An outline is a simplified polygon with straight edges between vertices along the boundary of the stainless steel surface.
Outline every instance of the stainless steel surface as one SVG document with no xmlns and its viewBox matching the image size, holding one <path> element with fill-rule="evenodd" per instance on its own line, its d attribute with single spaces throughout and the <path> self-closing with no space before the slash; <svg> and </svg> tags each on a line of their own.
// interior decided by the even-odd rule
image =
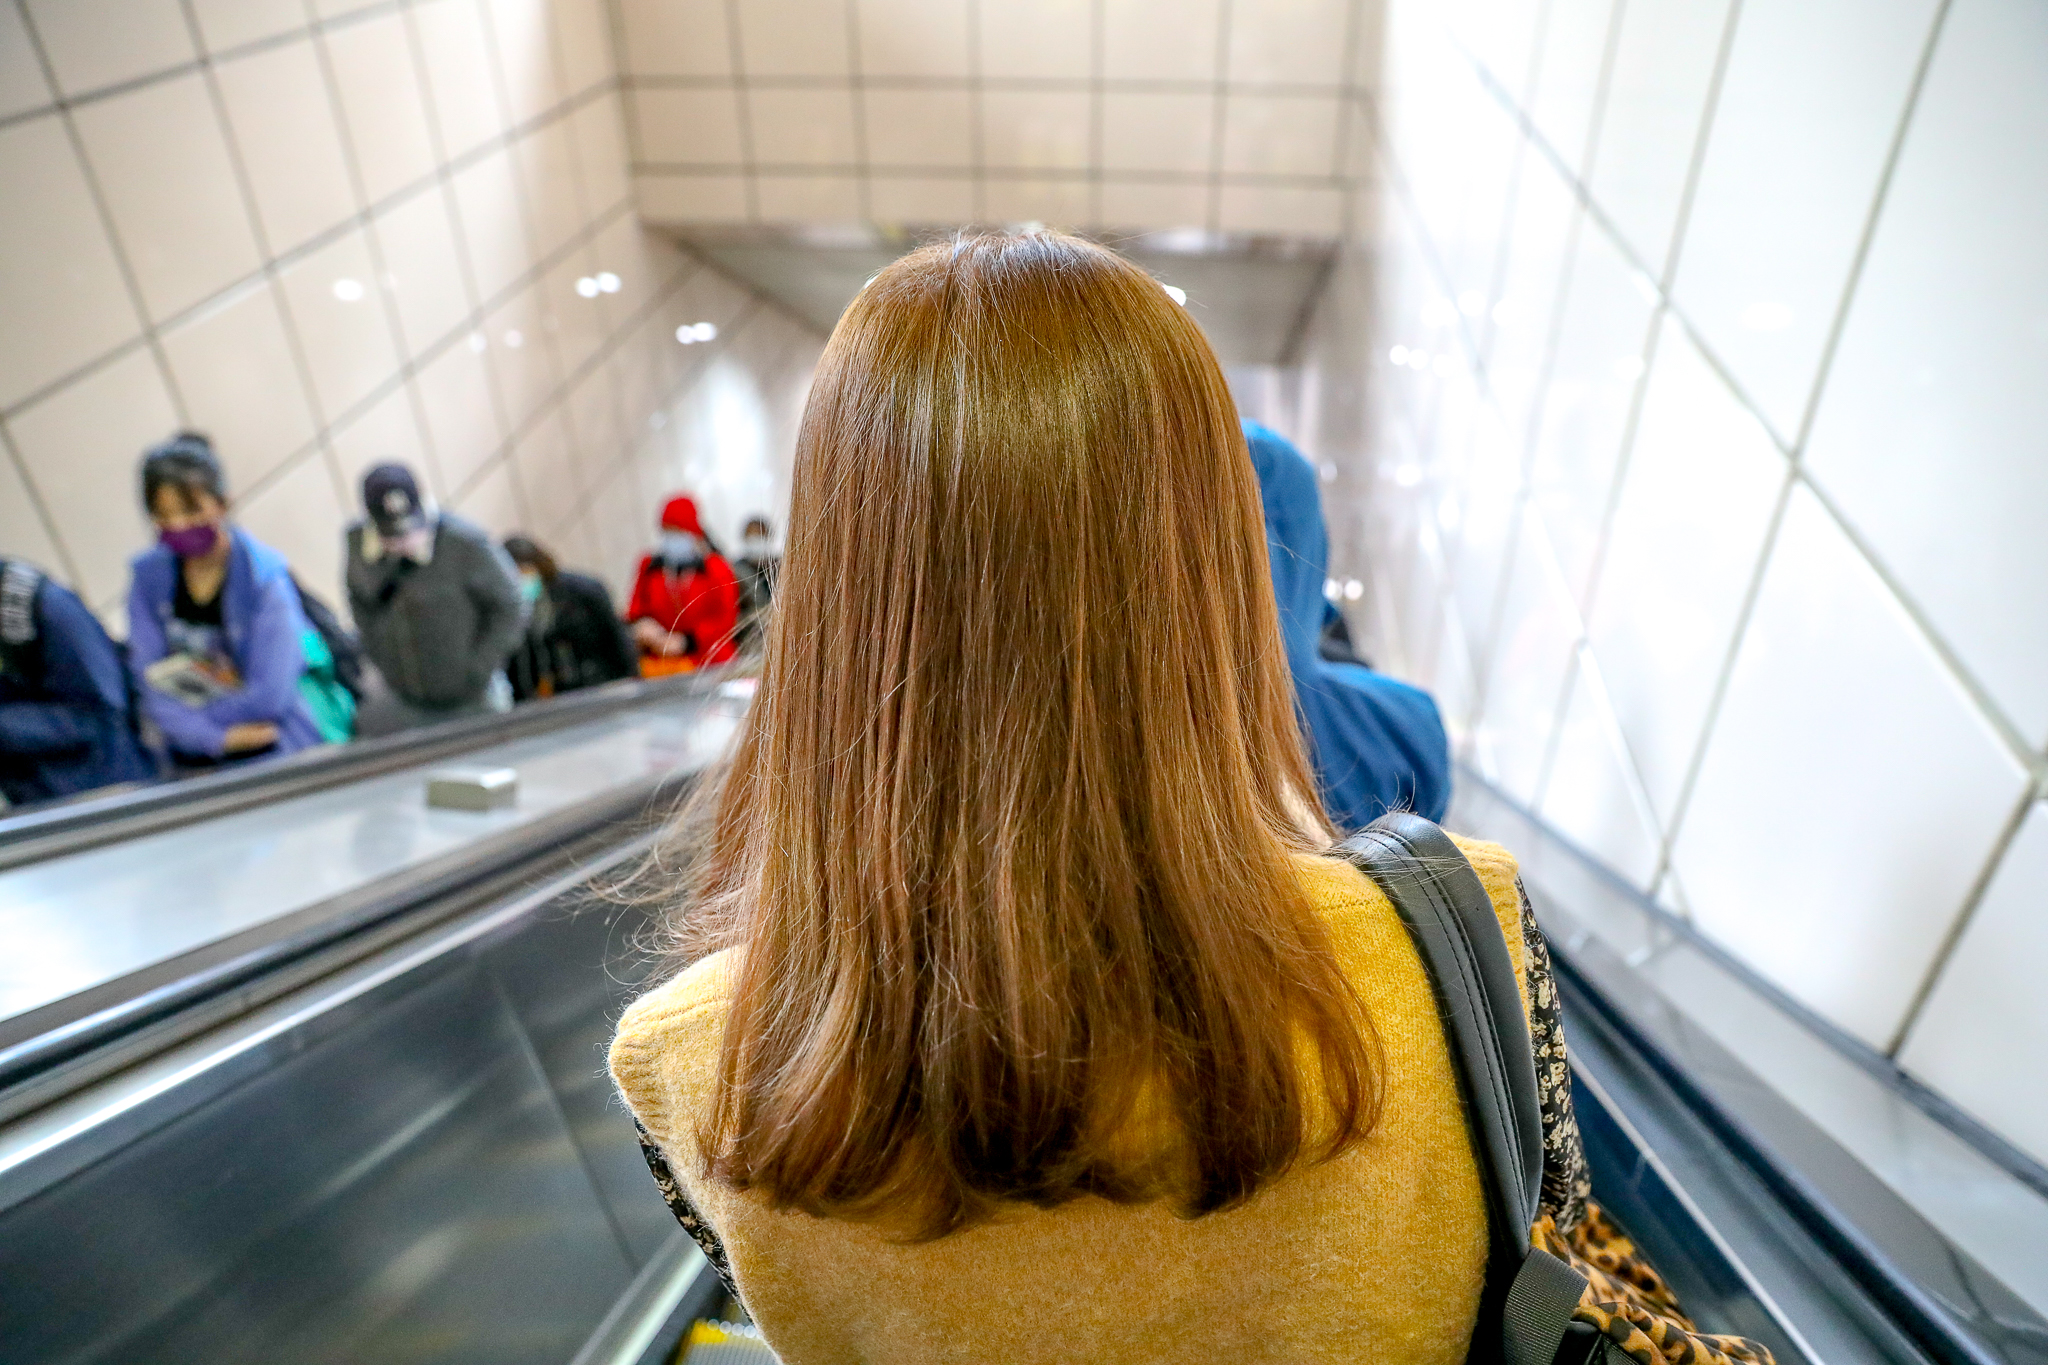
<svg viewBox="0 0 2048 1365">
<path fill-rule="evenodd" d="M 633 985 L 626 942 L 638 919 L 567 889 L 577 877 L 400 946 L 0 1132 L 0 1337 L 7 1361 L 433 1361 L 557 1365 L 572 1358 L 674 1231 L 603 1076 L 603 1045 Z"/>
<path fill-rule="evenodd" d="M 694 698 L 482 749 L 473 758 L 479 766 L 516 767 L 521 775 L 520 799 L 514 807 L 483 812 L 430 809 L 419 770 L 393 772 L 185 827 L 0 872 L 0 1006 L 0 1018 L 11 1017 L 439 857 L 639 778 L 702 766 L 724 749 L 735 723 L 735 706 Z"/>
<path fill-rule="evenodd" d="M 1937 1122 L 1898 1089 L 1885 1084 L 1835 1045 L 1633 900 L 1592 876 L 1569 846 L 1468 779 L 1450 818 L 1456 828 L 1504 842 L 1522 861 L 1529 881 L 1553 886 L 1553 902 L 1568 908 L 1569 924 L 1554 925 L 1554 932 L 1591 934 L 1630 964 L 1646 987 L 1744 1063 L 1767 1085 L 1839 1143 L 1961 1248 L 1982 1262 L 2038 1311 L 2048 1312 L 2048 1201 Z"/>
<path fill-rule="evenodd" d="M 381 738 L 317 747 L 281 759 L 234 765 L 198 776 L 107 788 L 62 801 L 0 811 L 0 870 L 181 827 L 403 769 L 416 769 L 488 747 L 623 714 L 638 708 L 751 687 L 749 679 L 724 677 L 724 669 L 708 674 L 616 682 L 517 707 L 510 712 L 466 717 Z"/>
<path fill-rule="evenodd" d="M 1455 827 L 1503 843 L 1517 856 L 1533 902 L 1562 964 L 1576 962 L 1591 994 L 1661 1054 L 1667 1084 L 1694 1090 L 1730 1139 L 1753 1150 L 1765 1185 L 1751 1202 L 1793 1210 L 1811 1226 L 1828 1225 L 1822 1240 L 1925 1348 L 1935 1334 L 1960 1334 L 1962 1357 L 2048 1361 L 2048 1205 L 2034 1189 L 1966 1142 L 1916 1103 L 1913 1095 L 1726 962 L 1551 831 L 1465 773 L 1448 822 Z M 1647 1134 L 1650 1147 L 1678 1165 L 1693 1160 L 1694 1133 L 1681 1127 Z M 1615 1066 L 1642 1067 L 1640 1038 L 1609 1048 Z M 1580 1008 L 1572 1016 L 1574 1053 L 1599 1023 Z M 1781 1260 L 1777 1275 L 1797 1275 L 1801 1269 Z"/>
<path fill-rule="evenodd" d="M 692 1317 L 711 1312 L 726 1293 L 710 1265 L 692 1241 L 678 1228 L 659 1252 L 650 1260 L 568 1365 L 638 1365 L 665 1347 L 673 1348 L 670 1332 L 686 1333 Z"/>
</svg>

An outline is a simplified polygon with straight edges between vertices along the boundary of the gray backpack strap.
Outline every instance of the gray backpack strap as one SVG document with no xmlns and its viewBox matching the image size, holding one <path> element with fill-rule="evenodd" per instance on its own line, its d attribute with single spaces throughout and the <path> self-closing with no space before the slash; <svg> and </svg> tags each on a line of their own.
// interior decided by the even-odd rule
<svg viewBox="0 0 2048 1365">
<path fill-rule="evenodd" d="M 1407 927 L 1433 985 L 1486 1194 L 1490 1238 L 1488 1272 L 1469 1360 L 1490 1365 L 1553 1365 L 1586 1281 L 1574 1269 L 1541 1249 L 1531 1249 L 1528 1237 L 1539 1208 L 1543 1158 L 1543 1135 L 1532 1044 L 1509 950 L 1489 895 L 1457 845 L 1438 826 L 1414 814 L 1390 813 L 1343 843 L 1338 852 L 1382 887 Z"/>
</svg>

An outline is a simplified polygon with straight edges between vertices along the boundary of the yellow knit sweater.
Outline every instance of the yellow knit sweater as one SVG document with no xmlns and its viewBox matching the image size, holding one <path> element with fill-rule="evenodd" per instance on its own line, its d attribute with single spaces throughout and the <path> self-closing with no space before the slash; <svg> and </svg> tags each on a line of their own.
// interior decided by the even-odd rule
<svg viewBox="0 0 2048 1365">
<path fill-rule="evenodd" d="M 1336 1161 L 1296 1169 L 1240 1208 L 1189 1220 L 1162 1204 L 1126 1207 L 1087 1197 L 1048 1211 L 1018 1205 L 997 1220 L 933 1242 L 904 1245 L 871 1226 L 766 1209 L 757 1199 L 707 1181 L 692 1133 L 708 1108 L 730 988 L 723 955 L 712 957 L 636 1001 L 624 1016 L 609 1055 L 618 1090 L 666 1153 L 690 1200 L 721 1236 L 747 1306 L 786 1365 L 1073 1365 L 1160 1365 L 1201 1360 L 1450 1365 L 1462 1360 L 1476 1311 L 1486 1249 L 1483 1201 L 1444 1038 L 1424 970 L 1391 904 L 1365 876 L 1338 861 L 1307 860 L 1303 875 L 1385 1044 L 1384 1117 L 1367 1140 Z M 1459 840 L 1489 891 L 1522 975 L 1522 945 L 1514 860 L 1496 845 Z"/>
</svg>

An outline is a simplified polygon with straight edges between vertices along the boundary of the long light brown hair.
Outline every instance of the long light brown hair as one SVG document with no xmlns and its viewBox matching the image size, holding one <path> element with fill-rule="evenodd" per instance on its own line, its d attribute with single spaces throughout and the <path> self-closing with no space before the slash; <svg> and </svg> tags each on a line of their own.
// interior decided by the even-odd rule
<svg viewBox="0 0 2048 1365">
<path fill-rule="evenodd" d="M 698 1135 L 711 1177 L 816 1215 L 894 1220 L 913 1237 L 937 1237 L 987 1218 L 1006 1199 L 1050 1206 L 1086 1193 L 1127 1201 L 1172 1196 L 1190 1216 L 1238 1204 L 1299 1161 L 1331 1158 L 1371 1130 L 1380 1102 L 1378 1042 L 1303 890 L 1298 860 L 1328 838 L 1292 709 L 1255 479 L 1226 382 L 1201 330 L 1152 278 L 1106 249 L 1064 235 L 970 236 L 922 248 L 879 273 L 848 309 L 823 354 L 799 434 L 788 540 L 760 688 L 710 813 L 693 906 L 679 925 L 687 956 L 732 947 L 733 991 L 713 1105 Z"/>
</svg>

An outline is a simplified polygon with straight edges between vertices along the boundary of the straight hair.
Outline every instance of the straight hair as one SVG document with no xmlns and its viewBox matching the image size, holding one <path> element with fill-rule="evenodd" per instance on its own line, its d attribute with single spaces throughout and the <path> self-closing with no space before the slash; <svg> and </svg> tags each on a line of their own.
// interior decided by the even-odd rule
<svg viewBox="0 0 2048 1365">
<path fill-rule="evenodd" d="M 697 1134 L 708 1177 L 813 1215 L 884 1222 L 909 1239 L 937 1238 L 986 1220 L 1007 1200 L 1049 1207 L 1086 1195 L 1133 1203 L 1168 1198 L 1188 1217 L 1238 1205 L 1298 1163 L 1336 1157 L 1377 1122 L 1382 1064 L 1377 1037 L 1304 889 L 1301 862 L 1329 843 L 1293 710 L 1254 473 L 1224 376 L 1201 330 L 1152 278 L 1110 251 L 1070 236 L 1042 233 L 967 236 L 914 251 L 873 278 L 840 319 L 820 362 L 799 433 L 787 545 L 760 686 L 722 780 L 707 790 L 692 907 L 673 925 L 683 959 L 731 948 L 732 995 L 711 1104 Z"/>
<path fill-rule="evenodd" d="M 143 505 L 146 512 L 154 513 L 157 494 L 164 488 L 176 488 L 186 507 L 196 508 L 201 494 L 223 504 L 227 502 L 227 482 L 224 469 L 208 437 L 198 432 L 180 431 L 171 438 L 145 451 L 138 470 Z"/>
</svg>

